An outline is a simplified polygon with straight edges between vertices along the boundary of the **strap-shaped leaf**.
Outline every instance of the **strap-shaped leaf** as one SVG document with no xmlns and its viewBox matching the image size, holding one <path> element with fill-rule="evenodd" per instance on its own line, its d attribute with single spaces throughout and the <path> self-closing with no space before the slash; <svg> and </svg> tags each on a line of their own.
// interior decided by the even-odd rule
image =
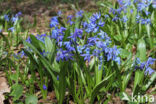
<svg viewBox="0 0 156 104">
<path fill-rule="evenodd" d="M 59 70 L 54 69 L 50 63 L 45 59 L 35 47 L 31 44 L 27 42 L 24 42 L 24 44 L 31 48 L 31 49 L 39 55 L 41 62 L 46 66 L 44 67 L 48 67 L 48 69 L 47 69 L 51 75 L 52 71 L 59 72 Z"/>
<path fill-rule="evenodd" d="M 100 90 L 100 89 L 104 87 L 105 81 L 106 81 L 114 75 L 114 73 L 113 73 L 101 81 L 98 85 L 95 86 L 91 94 L 90 104 L 93 104 L 95 98 Z"/>
<path fill-rule="evenodd" d="M 149 87 L 156 79 L 156 72 L 154 72 L 151 77 L 147 84 L 143 86 L 143 90 L 146 91 Z"/>
<path fill-rule="evenodd" d="M 136 88 L 143 82 L 144 75 L 144 71 L 138 70 L 136 70 L 135 73 L 134 83 L 133 92 L 134 94 L 136 92 Z"/>
<path fill-rule="evenodd" d="M 143 38 L 139 40 L 137 46 L 137 52 L 139 55 L 139 57 L 142 62 L 145 61 L 146 61 L 146 44 L 144 40 L 143 39 Z"/>
</svg>

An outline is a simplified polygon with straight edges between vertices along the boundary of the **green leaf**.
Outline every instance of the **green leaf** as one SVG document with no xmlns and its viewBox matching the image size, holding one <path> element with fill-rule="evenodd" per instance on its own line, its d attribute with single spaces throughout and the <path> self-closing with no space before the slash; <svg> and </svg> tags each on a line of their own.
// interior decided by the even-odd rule
<svg viewBox="0 0 156 104">
<path fill-rule="evenodd" d="M 128 58 L 126 57 L 130 55 L 130 52 L 129 51 L 125 49 L 121 49 L 120 52 L 120 56 L 123 58 Z"/>
<path fill-rule="evenodd" d="M 156 72 L 154 72 L 146 85 L 143 86 L 143 90 L 146 91 L 149 87 L 156 79 Z"/>
<path fill-rule="evenodd" d="M 146 44 L 144 40 L 143 41 L 143 37 L 142 39 L 138 40 L 137 48 L 137 52 L 139 55 L 139 57 L 142 62 L 146 61 Z"/>
<path fill-rule="evenodd" d="M 115 35 L 114 38 L 116 41 L 121 41 L 122 39 L 121 35 Z"/>
<path fill-rule="evenodd" d="M 50 67 L 47 69 L 50 73 L 51 75 L 52 71 L 59 72 L 59 70 L 52 67 L 51 63 L 44 58 L 36 48 L 36 47 L 29 43 L 25 42 L 24 43 L 25 45 L 29 47 L 36 53 L 39 55 L 41 61 L 45 66 L 46 67 Z M 49 70 L 49 68 L 50 68 L 50 69 Z"/>
<path fill-rule="evenodd" d="M 69 69 L 67 68 L 68 64 L 67 66 L 68 63 L 63 62 L 60 64 L 62 64 L 59 76 L 59 104 L 63 104 L 64 96 L 65 96 L 66 86 L 66 71 Z"/>
<path fill-rule="evenodd" d="M 45 40 L 45 51 L 48 53 L 47 56 L 49 59 L 49 60 L 51 64 L 54 60 L 55 58 L 56 48 L 55 50 L 55 45 L 54 41 L 53 41 L 48 37 L 46 37 Z"/>
<path fill-rule="evenodd" d="M 100 89 L 104 87 L 106 81 L 111 78 L 114 74 L 113 72 L 112 74 L 102 80 L 99 84 L 94 87 L 92 92 L 91 95 L 90 104 L 93 104 L 94 100 L 98 93 L 99 93 Z"/>
<path fill-rule="evenodd" d="M 18 84 L 16 84 L 11 87 L 12 91 L 10 95 L 11 96 L 13 96 L 13 100 L 15 101 L 19 99 L 22 95 L 23 91 L 23 86 Z"/>
<path fill-rule="evenodd" d="M 51 39 L 49 37 L 45 37 L 45 51 L 47 52 L 51 52 L 54 47 L 53 46 Z"/>
<path fill-rule="evenodd" d="M 133 94 L 135 92 L 137 87 L 142 84 L 144 76 L 144 71 L 138 70 L 135 71 L 134 85 L 133 90 Z"/>
<path fill-rule="evenodd" d="M 102 78 L 103 69 L 103 65 L 102 64 L 101 69 L 99 69 L 99 65 L 97 65 L 95 69 L 95 75 L 96 79 L 95 77 L 96 81 L 96 85 L 101 82 Z"/>
<path fill-rule="evenodd" d="M 44 45 L 41 41 L 37 39 L 34 35 L 30 35 L 31 40 L 31 44 L 37 48 L 37 51 L 38 49 L 41 53 L 43 48 L 44 49 L 45 46 Z"/>
<path fill-rule="evenodd" d="M 150 27 L 151 27 L 149 23 L 147 26 L 146 24 L 147 33 L 150 45 L 151 50 L 153 47 L 153 38 L 151 38 Z"/>
<path fill-rule="evenodd" d="M 130 79 L 132 74 L 132 72 L 127 72 L 129 73 L 125 73 L 122 78 L 122 91 L 124 91 L 125 90 Z"/>
<path fill-rule="evenodd" d="M 38 100 L 38 98 L 34 95 L 31 95 L 27 96 L 25 100 L 25 104 L 37 104 Z"/>
</svg>

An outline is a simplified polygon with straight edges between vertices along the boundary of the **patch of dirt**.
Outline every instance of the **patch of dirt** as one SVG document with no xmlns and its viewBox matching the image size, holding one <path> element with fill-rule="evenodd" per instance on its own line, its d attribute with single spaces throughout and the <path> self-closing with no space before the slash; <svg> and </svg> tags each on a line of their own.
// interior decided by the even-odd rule
<svg viewBox="0 0 156 104">
<path fill-rule="evenodd" d="M 5 11 L 9 10 L 14 14 L 18 13 L 19 11 L 22 12 L 23 15 L 22 15 L 24 19 L 22 20 L 24 21 L 23 26 L 25 26 L 26 29 L 29 29 L 30 33 L 46 33 L 48 30 L 50 18 L 53 16 L 56 16 L 58 11 L 61 10 L 63 13 L 64 17 L 66 17 L 71 14 L 75 14 L 75 10 L 71 5 L 73 4 L 69 3 L 67 4 L 56 1 L 47 4 L 40 2 L 38 1 L 40 0 L 26 0 L 19 3 L 16 2 L 16 0 L 7 0 L 10 2 L 4 2 L 0 3 L 0 13 Z M 78 5 L 79 10 L 81 9 L 86 11 L 90 11 L 94 9 L 96 10 L 96 3 L 91 0 L 79 0 Z M 33 26 L 31 26 L 35 24 L 37 25 Z"/>
<path fill-rule="evenodd" d="M 5 100 L 4 93 L 9 93 L 10 91 L 10 89 L 7 83 L 7 81 L 5 77 L 0 77 L 0 104 L 4 104 L 3 101 Z"/>
</svg>

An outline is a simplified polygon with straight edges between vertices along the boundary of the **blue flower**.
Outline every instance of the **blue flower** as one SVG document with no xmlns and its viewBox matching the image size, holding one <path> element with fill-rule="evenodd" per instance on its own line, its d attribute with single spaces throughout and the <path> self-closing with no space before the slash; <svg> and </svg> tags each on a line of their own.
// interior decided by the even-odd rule
<svg viewBox="0 0 156 104">
<path fill-rule="evenodd" d="M 83 29 L 82 31 L 82 29 L 78 29 L 76 28 L 74 33 L 70 36 L 67 38 L 69 38 L 75 42 L 77 41 L 77 38 L 82 38 Z"/>
<path fill-rule="evenodd" d="M 20 12 L 18 12 L 15 16 L 11 18 L 11 20 L 14 24 L 15 23 L 19 20 L 19 16 L 23 14 Z"/>
<path fill-rule="evenodd" d="M 154 63 L 156 60 L 156 59 L 149 57 L 147 61 L 146 62 L 142 62 L 141 64 L 140 59 L 137 58 L 136 64 L 138 64 L 134 67 L 137 69 L 145 70 L 145 74 L 147 75 L 147 74 L 151 75 L 154 71 L 154 70 L 150 68 L 150 65 L 154 64 Z"/>
<path fill-rule="evenodd" d="M 56 60 L 58 61 L 63 60 L 64 56 L 62 51 L 64 50 L 60 49 L 58 50 L 57 51 Z"/>
<path fill-rule="evenodd" d="M 117 8 L 119 9 L 116 9 L 117 14 L 121 14 L 121 13 L 123 9 L 121 8 Z"/>
<path fill-rule="evenodd" d="M 58 18 L 59 17 L 55 16 L 51 18 L 50 24 L 50 28 L 55 27 L 58 25 L 59 25 Z"/>
<path fill-rule="evenodd" d="M 57 42 L 62 44 L 59 45 L 63 44 L 61 43 L 63 40 L 64 36 L 62 35 L 58 35 L 56 41 Z"/>
<path fill-rule="evenodd" d="M 148 8 L 148 5 L 144 3 L 140 2 L 137 4 L 138 9 L 137 7 L 137 10 L 138 12 L 144 10 L 147 6 Z"/>
<path fill-rule="evenodd" d="M 112 20 L 113 21 L 117 21 L 119 19 L 116 15 Z"/>
<path fill-rule="evenodd" d="M 59 75 L 57 75 L 57 80 L 59 80 Z"/>
<path fill-rule="evenodd" d="M 46 85 L 43 85 L 43 90 L 47 90 L 47 89 Z"/>
<path fill-rule="evenodd" d="M 118 63 L 120 66 L 121 62 L 120 57 L 116 57 L 114 61 Z"/>
<path fill-rule="evenodd" d="M 128 20 L 127 16 L 123 16 L 122 20 L 125 24 Z"/>
<path fill-rule="evenodd" d="M 23 13 L 19 12 L 14 16 L 17 17 L 18 17 L 22 15 L 22 14 Z"/>
<path fill-rule="evenodd" d="M 101 39 L 109 39 L 107 33 L 106 33 L 101 30 L 100 31 L 98 34 L 98 37 L 99 35 Z"/>
<path fill-rule="evenodd" d="M 26 40 L 26 42 L 31 43 L 31 40 L 29 36 Z"/>
<path fill-rule="evenodd" d="M 141 64 L 140 58 L 136 58 L 136 64 Z"/>
<path fill-rule="evenodd" d="M 101 51 L 100 49 L 94 49 L 93 54 L 94 56 L 98 57 L 100 55 Z"/>
<path fill-rule="evenodd" d="M 58 11 L 57 15 L 60 16 L 62 15 L 62 11 Z"/>
<path fill-rule="evenodd" d="M 101 70 L 103 62 L 104 61 L 103 56 L 99 56 L 101 57 L 98 57 L 99 61 L 99 65 L 98 69 Z"/>
<path fill-rule="evenodd" d="M 97 26 L 97 24 L 92 22 L 90 23 L 89 23 L 87 27 L 86 32 L 90 33 L 90 32 L 94 31 L 94 30 Z"/>
<path fill-rule="evenodd" d="M 138 13 L 136 16 L 137 21 L 139 18 L 140 20 L 140 15 Z"/>
<path fill-rule="evenodd" d="M 77 50 L 81 55 L 82 53 L 82 52 L 85 48 L 85 46 L 77 46 Z"/>
<path fill-rule="evenodd" d="M 86 61 L 90 62 L 91 58 L 92 55 L 91 55 L 87 53 L 88 54 L 81 54 L 81 56 L 83 56 L 85 61 L 88 60 Z"/>
<path fill-rule="evenodd" d="M 155 59 L 151 57 L 149 57 L 146 63 L 147 65 L 145 66 L 148 66 L 154 64 L 154 63 L 156 60 L 156 59 Z"/>
<path fill-rule="evenodd" d="M 52 30 L 51 38 L 56 39 L 57 39 L 57 38 L 59 34 L 59 30 L 56 28 Z"/>
<path fill-rule="evenodd" d="M 132 8 L 130 11 L 131 15 L 132 14 L 134 10 Z"/>
<path fill-rule="evenodd" d="M 89 20 L 94 23 L 96 22 L 97 18 L 95 16 L 91 16 Z"/>
<path fill-rule="evenodd" d="M 58 51 L 57 49 L 57 53 L 56 60 L 58 61 L 63 60 L 61 61 L 65 60 L 65 61 L 69 60 L 73 60 L 73 54 L 72 54 L 66 50 L 59 49 Z"/>
<path fill-rule="evenodd" d="M 92 37 L 88 38 L 88 42 L 91 43 L 95 43 L 100 40 L 97 36 Z"/>
<path fill-rule="evenodd" d="M 102 41 L 97 41 L 96 44 L 97 47 L 102 49 L 105 48 L 106 48 L 106 44 Z"/>
<path fill-rule="evenodd" d="M 99 31 L 99 26 L 98 26 L 93 29 L 93 33 L 95 33 Z"/>
<path fill-rule="evenodd" d="M 9 21 L 9 16 L 5 14 L 4 17 L 5 20 L 8 21 Z"/>
<path fill-rule="evenodd" d="M 65 61 L 72 60 L 73 60 L 73 54 L 68 52 L 69 51 L 65 51 L 63 52 Z"/>
<path fill-rule="evenodd" d="M 70 15 L 66 18 L 68 19 L 67 24 L 68 22 L 71 26 L 74 22 L 72 21 L 73 15 Z"/>
<path fill-rule="evenodd" d="M 60 29 L 58 30 L 60 34 L 62 34 L 63 35 L 65 30 L 67 29 L 64 27 L 60 27 Z"/>
<path fill-rule="evenodd" d="M 87 28 L 88 24 L 86 21 L 84 22 L 83 22 L 82 26 L 83 24 L 83 28 Z"/>
<path fill-rule="evenodd" d="M 19 18 L 17 17 L 12 17 L 11 19 L 13 23 L 16 23 L 17 22 Z"/>
<path fill-rule="evenodd" d="M 45 52 L 45 50 L 42 51 L 44 52 L 40 52 L 41 55 L 45 57 L 49 54 L 49 52 Z"/>
<path fill-rule="evenodd" d="M 141 24 L 151 24 L 151 20 L 149 19 L 145 19 L 141 18 L 141 20 L 140 18 Z"/>
<path fill-rule="evenodd" d="M 105 19 L 109 18 L 109 15 L 105 14 L 107 15 L 104 15 Z"/>
<path fill-rule="evenodd" d="M 84 12 L 84 11 L 81 10 L 76 13 L 76 17 L 82 17 Z"/>
<path fill-rule="evenodd" d="M 115 9 L 111 8 L 109 11 L 109 13 L 111 13 L 115 15 L 116 11 Z"/>
<path fill-rule="evenodd" d="M 16 28 L 12 27 L 8 29 L 9 31 L 14 32 L 16 30 L 14 29 Z"/>
<path fill-rule="evenodd" d="M 97 20 L 101 18 L 101 13 L 100 12 L 98 13 L 94 13 L 93 15 L 95 18 Z"/>
<path fill-rule="evenodd" d="M 148 17 L 149 13 L 150 15 L 151 13 L 145 10 L 145 13 Z"/>
<path fill-rule="evenodd" d="M 152 6 L 154 8 L 156 8 L 156 1 L 153 1 Z"/>
<path fill-rule="evenodd" d="M 85 61 L 87 60 L 89 63 L 91 59 L 92 54 L 91 56 L 90 52 L 90 48 L 88 47 L 83 51 L 86 53 L 82 53 L 81 56 L 83 56 Z"/>
<path fill-rule="evenodd" d="M 104 21 L 103 23 L 101 19 L 98 23 L 99 26 L 103 27 L 105 23 Z"/>
<path fill-rule="evenodd" d="M 19 52 L 18 54 L 18 56 L 19 54 L 22 59 L 25 55 L 26 57 L 26 55 L 23 50 Z"/>
<path fill-rule="evenodd" d="M 155 72 L 152 68 L 148 67 L 145 71 L 146 76 L 148 73 L 150 75 Z"/>
<path fill-rule="evenodd" d="M 45 40 L 46 34 L 40 34 L 42 35 L 37 34 L 36 38 L 42 42 L 45 43 Z"/>
<path fill-rule="evenodd" d="M 72 45 L 71 42 L 67 41 L 68 42 L 64 42 L 64 44 L 67 49 L 67 50 L 71 52 L 71 51 L 75 51 L 75 48 L 70 45 Z"/>
</svg>

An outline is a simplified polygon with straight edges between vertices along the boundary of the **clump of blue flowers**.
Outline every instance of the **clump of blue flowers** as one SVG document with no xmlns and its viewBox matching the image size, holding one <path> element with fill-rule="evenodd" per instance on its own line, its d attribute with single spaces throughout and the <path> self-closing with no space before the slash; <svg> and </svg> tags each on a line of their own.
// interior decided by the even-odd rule
<svg viewBox="0 0 156 104">
<path fill-rule="evenodd" d="M 146 75 L 149 74 L 150 75 L 154 72 L 156 72 L 149 66 L 155 63 L 154 62 L 156 61 L 156 59 L 149 57 L 147 61 L 145 62 L 141 62 L 139 58 L 136 59 L 136 64 L 135 69 L 139 69 L 144 70 Z"/>
<path fill-rule="evenodd" d="M 100 27 L 103 27 L 105 23 L 101 18 L 101 13 L 95 13 L 90 17 L 89 22 L 84 21 L 81 27 L 83 28 L 77 28 L 73 29 L 73 32 L 69 34 L 65 34 L 65 33 L 67 29 L 64 27 L 60 26 L 58 18 L 58 16 L 52 17 L 50 22 L 51 34 L 50 36 L 45 35 L 47 34 L 37 35 L 35 36 L 38 40 L 45 44 L 45 37 L 48 37 L 55 40 L 57 47 L 56 61 L 58 61 L 58 63 L 61 59 L 62 61 L 75 60 L 76 55 L 77 56 L 85 58 L 84 59 L 84 61 L 86 61 L 90 62 L 93 56 L 94 57 L 95 57 L 99 64 L 99 69 L 101 69 L 102 64 L 107 61 L 114 61 L 120 64 L 120 57 L 118 57 L 119 53 L 120 53 L 116 46 L 113 46 L 110 37 L 105 32 L 100 29 Z M 68 17 L 68 22 L 71 26 L 74 22 L 72 20 L 73 16 L 71 15 L 69 16 Z M 83 15 L 83 11 L 78 11 L 76 14 L 76 18 L 82 17 Z M 95 33 L 95 36 L 87 38 L 85 38 L 88 33 L 92 33 L 91 32 Z M 43 52 L 39 52 L 44 56 L 47 56 L 45 55 L 49 53 L 46 53 L 43 49 Z M 26 41 L 31 44 L 31 40 L 29 36 Z M 24 56 L 24 52 L 22 50 L 21 55 L 22 56 Z M 61 16 L 60 14 L 59 12 L 59 16 Z M 108 18 L 108 16 L 105 17 Z"/>
<path fill-rule="evenodd" d="M 4 20 L 8 22 L 10 22 L 14 25 L 12 27 L 7 30 L 13 32 L 15 31 L 15 27 L 17 24 L 20 18 L 19 18 L 22 14 L 23 13 L 19 12 L 18 13 L 11 17 L 8 16 L 10 15 L 6 14 L 4 16 Z"/>
<path fill-rule="evenodd" d="M 101 69 L 101 65 L 105 62 L 103 61 L 112 61 L 110 60 L 117 62 L 119 65 L 120 63 L 120 57 L 118 57 L 119 53 L 120 53 L 116 46 L 112 46 L 110 37 L 103 31 L 99 29 L 100 27 L 104 26 L 105 22 L 101 19 L 101 13 L 95 13 L 90 17 L 89 22 L 84 21 L 82 25 L 82 28 L 75 28 L 73 32 L 69 36 L 65 36 L 66 27 L 60 27 L 59 24 L 57 16 L 52 18 L 50 23 L 55 24 L 57 24 L 52 27 L 51 38 L 56 40 L 56 43 L 58 47 L 57 51 L 56 60 L 58 61 L 63 60 L 61 61 L 75 60 L 76 55 L 79 55 L 79 57 L 83 57 L 85 61 L 86 61 L 90 62 L 92 57 L 97 57 L 97 58 L 99 61 L 99 69 Z M 91 33 L 92 32 L 96 34 L 96 35 L 87 39 L 85 39 L 85 34 Z M 81 17 L 83 12 L 82 11 L 78 11 L 80 12 L 76 13 L 76 18 L 79 17 Z M 73 22 L 71 21 L 73 17 L 74 16 L 68 16 L 68 23 L 72 24 Z M 56 19 L 53 19 L 54 18 Z"/>
<path fill-rule="evenodd" d="M 125 23 L 127 22 L 130 17 L 127 17 L 128 12 L 129 13 L 133 15 L 135 15 L 136 19 L 137 24 L 138 23 L 145 24 L 151 24 L 151 22 L 150 18 L 147 17 L 152 14 L 148 11 L 149 6 L 153 3 L 152 2 L 151 0 L 117 0 L 117 1 L 119 5 L 120 6 L 116 9 L 115 7 L 115 9 L 113 8 L 110 9 L 110 14 L 111 12 L 114 16 L 112 20 L 113 21 L 117 21 L 119 20 L 124 22 Z M 134 11 L 134 9 L 137 9 L 136 13 L 137 12 L 136 14 Z M 144 13 L 147 16 L 143 16 Z M 154 1 L 153 4 L 154 6 Z"/>
<path fill-rule="evenodd" d="M 87 33 L 89 33 L 93 32 L 94 33 L 99 32 L 99 28 L 104 26 L 105 22 L 101 19 L 101 13 L 95 13 L 89 18 L 89 22 L 86 22 L 86 20 L 83 24 L 83 27 Z"/>
<path fill-rule="evenodd" d="M 60 16 L 55 16 L 51 18 L 50 24 L 51 32 L 50 36 L 46 35 L 47 34 L 37 35 L 36 38 L 45 44 L 45 37 L 48 37 L 55 40 L 57 47 L 56 62 L 63 61 L 68 61 L 72 60 L 75 61 L 77 57 L 81 57 L 86 61 L 90 62 L 94 57 L 98 63 L 99 69 L 101 69 L 103 64 L 106 62 L 115 62 L 119 65 L 121 64 L 121 60 L 119 56 L 120 52 L 116 45 L 113 44 L 110 37 L 109 37 L 107 33 L 103 31 L 100 27 L 103 27 L 105 24 L 105 20 L 107 20 L 108 17 L 109 19 L 109 15 L 104 15 L 104 19 L 102 19 L 101 13 L 94 13 L 89 19 L 89 21 L 83 21 L 80 27 L 78 28 L 70 28 L 70 33 L 66 34 L 67 31 L 69 31 L 69 27 L 64 27 L 60 25 L 59 20 L 58 20 L 62 13 L 60 12 L 57 14 Z M 118 2 L 120 6 L 120 8 L 116 9 L 111 9 L 110 13 L 112 13 L 117 16 L 113 18 L 113 21 L 120 20 L 124 21 L 122 22 L 127 22 L 128 20 L 127 16 L 126 15 L 121 18 L 119 16 L 122 12 L 125 13 L 127 12 L 127 8 L 133 4 L 136 3 L 141 3 L 138 1 L 133 2 L 130 0 L 126 3 L 125 0 L 118 0 Z M 149 58 L 147 62 L 141 63 L 137 63 L 136 68 L 141 69 L 146 69 L 145 74 L 150 73 L 148 74 L 153 74 L 153 70 L 149 67 L 155 59 Z M 67 23 L 71 24 L 69 25 L 74 25 L 73 18 L 80 18 L 83 17 L 83 11 L 78 11 L 75 16 L 71 15 L 67 16 L 68 19 Z M 40 52 L 45 58 L 48 53 L 43 50 L 44 51 Z M 31 41 L 29 37 L 26 41 L 31 44 Z M 86 36 L 91 33 L 94 33 L 94 36 Z M 138 13 L 142 10 L 145 10 L 143 9 L 138 9 Z M 140 15 L 137 15 L 137 19 L 140 21 L 139 16 Z M 150 23 L 150 19 L 149 21 L 144 23 L 147 24 L 145 23 Z M 133 11 L 134 10 L 130 11 L 133 12 Z"/>
</svg>

